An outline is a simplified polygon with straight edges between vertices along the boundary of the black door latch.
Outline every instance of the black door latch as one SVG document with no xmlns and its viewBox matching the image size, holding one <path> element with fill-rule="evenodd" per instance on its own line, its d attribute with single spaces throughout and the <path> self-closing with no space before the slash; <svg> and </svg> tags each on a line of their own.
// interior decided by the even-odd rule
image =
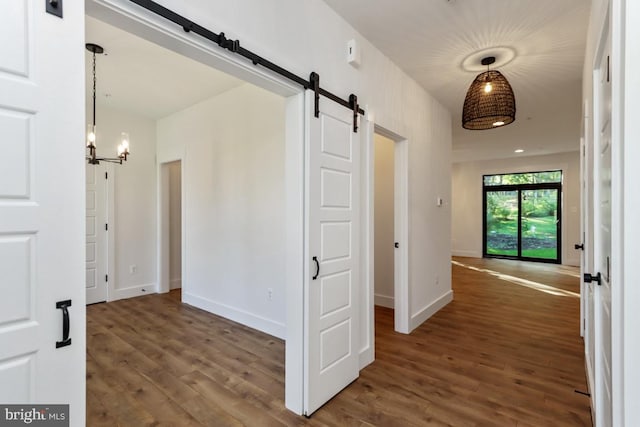
<svg viewBox="0 0 640 427">
<path fill-rule="evenodd" d="M 56 303 L 56 308 L 62 310 L 63 318 L 63 337 L 62 341 L 56 341 L 56 348 L 59 348 L 71 345 L 71 338 L 69 338 L 70 328 L 70 322 L 68 308 L 72 305 L 71 300 L 64 300 Z"/>
<path fill-rule="evenodd" d="M 584 276 L 584 282 L 587 283 L 595 282 L 599 285 L 601 285 L 601 273 L 599 272 L 595 275 L 593 275 L 588 273 L 584 273 L 583 278 Z"/>
</svg>

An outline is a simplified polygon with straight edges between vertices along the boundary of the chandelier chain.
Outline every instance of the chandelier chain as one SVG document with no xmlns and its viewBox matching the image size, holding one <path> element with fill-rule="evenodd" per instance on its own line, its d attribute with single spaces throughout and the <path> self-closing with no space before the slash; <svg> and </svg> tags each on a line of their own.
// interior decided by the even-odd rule
<svg viewBox="0 0 640 427">
<path fill-rule="evenodd" d="M 93 75 L 93 125 L 95 128 L 96 106 L 96 57 L 96 53 L 94 50 L 93 55 L 92 73 Z"/>
</svg>

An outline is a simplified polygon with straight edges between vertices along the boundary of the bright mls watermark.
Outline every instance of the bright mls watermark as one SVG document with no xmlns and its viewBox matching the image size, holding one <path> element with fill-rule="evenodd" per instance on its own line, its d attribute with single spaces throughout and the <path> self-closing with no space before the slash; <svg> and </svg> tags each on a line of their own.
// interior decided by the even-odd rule
<svg viewBox="0 0 640 427">
<path fill-rule="evenodd" d="M 29 426 L 64 427 L 69 427 L 69 405 L 0 405 L 0 427 Z"/>
</svg>

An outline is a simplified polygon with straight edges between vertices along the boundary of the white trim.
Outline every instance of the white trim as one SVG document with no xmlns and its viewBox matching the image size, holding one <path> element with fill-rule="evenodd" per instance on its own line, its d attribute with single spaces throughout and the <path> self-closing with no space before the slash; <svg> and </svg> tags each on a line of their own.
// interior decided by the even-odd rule
<svg viewBox="0 0 640 427">
<path fill-rule="evenodd" d="M 362 214 L 361 223 L 361 281 L 362 285 L 360 298 L 360 328 L 366 328 L 365 341 L 360 343 L 360 357 L 359 366 L 361 370 L 375 360 L 375 322 L 374 299 L 374 261 L 375 257 L 374 246 L 374 156 L 375 149 L 374 144 L 374 124 L 366 118 L 361 119 L 360 130 L 364 136 L 361 142 L 361 210 Z M 365 110 L 369 112 L 369 107 L 365 105 Z"/>
<path fill-rule="evenodd" d="M 633 383 L 636 379 L 626 378 L 626 367 L 624 361 L 625 340 L 624 329 L 625 284 L 624 271 L 624 244 L 626 231 L 624 221 L 625 208 L 624 157 L 625 125 L 624 119 L 625 115 L 625 49 L 625 33 L 624 0 L 611 0 L 610 30 L 611 58 L 610 64 L 611 82 L 611 230 L 611 293 L 610 297 L 611 329 L 611 407 L 613 426 L 629 426 L 638 424 L 625 419 L 625 405 L 635 406 L 638 402 L 625 400 L 625 382 Z M 635 276 L 628 281 L 630 285 L 636 282 Z M 637 142 L 629 138 L 629 146 Z M 636 41 L 629 38 L 628 43 L 632 44 Z M 635 114 L 630 114 L 634 122 Z M 637 221 L 637 211 L 633 215 Z M 634 187 L 630 181 L 627 186 Z M 636 77 L 630 77 L 632 82 Z M 628 327 L 633 327 L 631 322 Z"/>
<path fill-rule="evenodd" d="M 395 139 L 394 164 L 394 201 L 395 205 L 394 216 L 394 233 L 399 246 L 395 253 L 394 274 L 394 300 L 395 304 L 394 319 L 394 328 L 396 332 L 407 334 L 411 332 L 410 321 L 409 249 L 410 245 L 409 228 L 409 143 L 407 139 Z"/>
<path fill-rule="evenodd" d="M 399 243 L 399 247 L 395 250 L 394 259 L 394 328 L 396 332 L 408 334 L 410 332 L 409 297 L 409 189 L 409 140 L 393 132 L 378 125 L 374 125 L 374 132 L 394 141 L 394 231 L 395 241 Z M 368 288 L 373 296 L 374 282 L 374 241 L 373 236 L 374 220 L 374 177 L 373 135 L 372 134 L 368 155 L 365 159 L 364 166 L 367 170 L 367 177 L 364 183 L 369 199 L 365 205 L 364 217 L 368 219 L 371 223 L 367 230 L 371 237 L 369 237 L 364 260 L 365 264 L 365 271 L 370 270 L 369 277 L 366 277 Z M 369 118 L 375 117 L 373 112 L 369 112 Z M 371 305 L 373 311 L 373 300 Z"/>
<path fill-rule="evenodd" d="M 206 298 L 187 293 L 183 291 L 182 297 L 183 303 L 185 303 L 247 326 L 281 339 L 285 339 L 286 333 L 286 328 L 284 324 L 259 316 L 253 314 Z"/>
<path fill-rule="evenodd" d="M 452 255 L 454 256 L 465 257 L 478 258 L 482 258 L 482 253 L 478 251 L 460 250 L 452 249 Z"/>
<path fill-rule="evenodd" d="M 581 265 L 580 258 L 581 257 L 571 257 L 573 258 L 563 259 L 561 265 L 573 266 L 578 267 Z"/>
<path fill-rule="evenodd" d="M 437 299 L 432 303 L 426 306 L 419 310 L 416 314 L 412 316 L 410 322 L 410 327 L 412 331 L 419 326 L 444 307 L 453 300 L 453 292 L 454 291 L 450 290 Z"/>
<path fill-rule="evenodd" d="M 374 303 L 376 306 L 380 306 L 388 308 L 394 309 L 394 297 L 379 294 L 375 294 L 374 297 Z"/>
<path fill-rule="evenodd" d="M 150 283 L 148 284 L 138 285 L 130 287 L 118 289 L 115 289 L 112 301 L 142 296 L 157 293 L 157 283 Z"/>
<path fill-rule="evenodd" d="M 305 148 L 304 139 L 305 131 L 304 120 L 305 114 L 304 92 L 286 99 L 285 150 L 285 162 L 286 242 L 285 272 L 286 276 L 286 313 L 285 378 L 285 407 L 299 415 L 303 414 L 304 380 L 304 323 L 304 297 L 305 253 L 304 237 L 305 227 L 305 201 L 304 197 L 305 179 Z"/>
<path fill-rule="evenodd" d="M 170 282 L 170 290 L 178 289 L 182 288 L 182 280 L 180 279 L 171 279 Z"/>
<path fill-rule="evenodd" d="M 185 261 L 186 257 L 185 252 L 186 248 L 185 239 L 185 188 L 184 176 L 185 164 L 184 155 L 181 149 L 172 154 L 163 156 L 162 160 L 158 159 L 156 167 L 157 179 L 157 240 L 158 244 L 157 249 L 157 267 L 158 293 L 165 293 L 172 289 L 169 268 L 170 263 L 169 220 L 169 173 L 168 164 L 180 160 L 181 182 L 181 270 L 182 274 L 181 283 L 188 283 L 185 276 Z"/>
<path fill-rule="evenodd" d="M 206 39 L 191 32 L 186 32 L 179 26 L 127 0 L 87 0 L 85 7 L 86 14 L 190 58 L 224 72 L 276 94 L 286 97 L 294 95 L 302 91 L 301 87 L 290 80 L 286 79 L 263 67 L 258 67 L 238 56 L 223 49 Z"/>
<path fill-rule="evenodd" d="M 116 283 L 116 273 L 115 266 L 116 262 L 115 251 L 115 231 L 117 226 L 116 222 L 115 207 L 115 171 L 112 163 L 107 163 L 106 168 L 105 167 L 108 177 L 106 186 L 107 192 L 107 216 L 106 220 L 108 225 L 107 232 L 107 273 L 108 277 L 107 284 L 107 296 L 106 303 L 116 299 L 115 295 Z"/>
</svg>

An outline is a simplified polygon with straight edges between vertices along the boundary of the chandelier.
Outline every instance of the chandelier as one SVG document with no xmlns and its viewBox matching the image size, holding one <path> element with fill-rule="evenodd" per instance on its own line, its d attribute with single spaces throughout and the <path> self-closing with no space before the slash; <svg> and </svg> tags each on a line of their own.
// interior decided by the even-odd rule
<svg viewBox="0 0 640 427">
<path fill-rule="evenodd" d="M 495 62 L 495 57 L 491 56 L 482 59 L 481 64 L 487 66 L 487 70 L 477 76 L 468 89 L 464 103 L 462 115 L 462 127 L 471 130 L 481 130 L 490 129 L 507 125 L 514 121 L 516 110 L 514 93 L 507 79 L 498 70 L 489 70 L 489 66 Z"/>
<path fill-rule="evenodd" d="M 104 53 L 104 49 L 99 45 L 91 43 L 86 43 L 86 49 L 93 53 L 92 63 L 93 83 L 93 122 L 87 125 L 87 139 L 86 146 L 90 152 L 85 156 L 89 164 L 96 165 L 102 161 L 121 164 L 125 161 L 130 153 L 129 148 L 129 135 L 125 132 L 121 132 L 121 141 L 117 148 L 117 157 L 111 158 L 97 156 L 96 135 L 96 54 L 100 54 Z"/>
</svg>

